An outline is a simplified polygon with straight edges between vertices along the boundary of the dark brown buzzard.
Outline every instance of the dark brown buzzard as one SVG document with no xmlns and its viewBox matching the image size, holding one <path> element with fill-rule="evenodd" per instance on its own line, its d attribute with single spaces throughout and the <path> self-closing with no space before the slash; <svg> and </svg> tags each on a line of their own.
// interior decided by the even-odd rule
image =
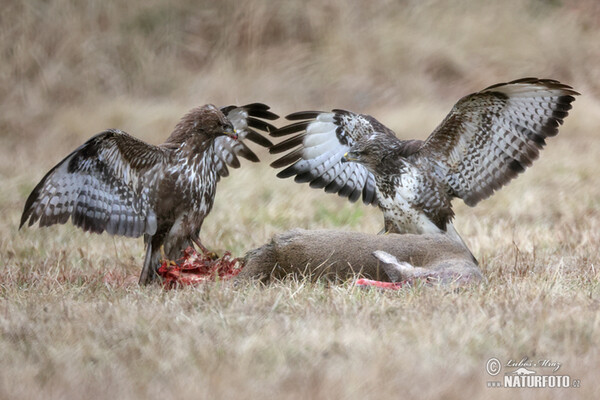
<svg viewBox="0 0 600 400">
<path fill-rule="evenodd" d="M 108 130 L 94 136 L 50 170 L 34 189 L 26 201 L 20 226 L 29 221 L 30 226 L 39 220 L 39 226 L 66 223 L 70 217 L 73 224 L 86 231 L 132 237 L 144 236 L 146 254 L 139 284 L 146 284 L 155 278 L 161 257 L 161 246 L 170 259 L 179 258 L 182 250 L 195 243 L 205 249 L 198 237 L 204 219 L 212 209 L 218 180 L 228 175 L 228 167 L 239 168 L 239 156 L 258 163 L 258 158 L 246 144 L 246 139 L 268 148 L 272 143 L 252 128 L 268 132 L 276 128 L 262 119 L 273 120 L 278 118 L 266 105 L 255 103 L 240 107 L 230 106 L 219 109 L 212 105 L 195 108 L 182 118 L 166 141 L 158 146 L 147 144 L 119 130 Z"/>
<path fill-rule="evenodd" d="M 294 176 L 296 182 L 308 182 L 312 188 L 324 188 L 326 192 L 337 193 L 354 201 L 360 198 L 367 204 L 377 204 L 384 213 L 384 231 L 417 234 L 445 232 L 462 242 L 450 223 L 454 215 L 450 201 L 457 196 L 471 207 L 486 198 L 532 164 L 545 144 L 545 138 L 556 135 L 577 93 L 570 87 L 554 80 L 526 78 L 506 83 L 497 84 L 461 99 L 426 141 L 398 139 L 392 131 L 372 117 L 341 110 L 329 112 L 299 112 L 286 116 L 290 120 L 301 120 L 270 133 L 275 137 L 292 136 L 270 148 L 271 154 L 291 151 L 271 164 L 274 168 L 287 167 L 276 175 L 281 178 Z"/>
</svg>

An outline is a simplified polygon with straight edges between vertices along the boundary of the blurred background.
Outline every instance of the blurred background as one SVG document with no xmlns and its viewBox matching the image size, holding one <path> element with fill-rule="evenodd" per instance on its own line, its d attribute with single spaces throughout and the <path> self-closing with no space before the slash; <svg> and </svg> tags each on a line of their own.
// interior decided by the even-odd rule
<svg viewBox="0 0 600 400">
<path fill-rule="evenodd" d="M 571 84 L 590 98 L 600 95 L 600 3 L 595 0 L 421 1 L 371 1 L 313 0 L 281 2 L 269 1 L 136 0 L 128 1 L 23 0 L 2 2 L 0 54 L 0 134 L 3 138 L 26 138 L 32 140 L 53 134 L 87 136 L 107 127 L 136 128 L 134 134 L 163 137 L 176 121 L 169 121 L 168 127 L 140 122 L 136 118 L 155 120 L 172 113 L 176 118 L 195 105 L 210 102 L 218 105 L 259 101 L 272 105 L 275 111 L 285 114 L 300 109 L 345 108 L 384 116 L 401 108 L 421 104 L 434 108 L 439 104 L 446 111 L 461 96 L 498 82 L 529 76 L 550 77 Z M 429 134 L 426 130 L 411 135 Z"/>
</svg>

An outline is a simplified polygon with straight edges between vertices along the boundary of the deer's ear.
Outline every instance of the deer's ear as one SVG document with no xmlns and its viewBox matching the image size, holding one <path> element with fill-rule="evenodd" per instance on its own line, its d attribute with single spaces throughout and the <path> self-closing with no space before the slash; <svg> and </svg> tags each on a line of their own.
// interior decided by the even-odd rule
<svg viewBox="0 0 600 400">
<path fill-rule="evenodd" d="M 398 261 L 396 257 L 384 251 L 378 250 L 371 254 L 380 261 L 382 266 L 384 270 L 391 282 L 400 282 L 408 279 L 412 274 L 409 273 L 415 268 L 412 265 L 405 262 Z"/>
</svg>

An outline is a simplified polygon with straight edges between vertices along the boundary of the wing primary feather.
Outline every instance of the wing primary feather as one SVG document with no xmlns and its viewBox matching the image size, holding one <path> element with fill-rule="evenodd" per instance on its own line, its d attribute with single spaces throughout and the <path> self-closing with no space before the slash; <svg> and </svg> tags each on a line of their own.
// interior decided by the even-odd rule
<svg viewBox="0 0 600 400">
<path fill-rule="evenodd" d="M 559 111 L 568 111 L 572 109 L 572 105 L 571 103 L 576 99 L 572 96 L 568 95 L 564 96 L 559 97 L 557 104 L 555 109 Z"/>
<path fill-rule="evenodd" d="M 355 187 L 354 189 L 348 197 L 349 201 L 353 203 L 360 199 L 362 194 L 362 188 L 358 187 Z"/>
<path fill-rule="evenodd" d="M 298 160 L 301 159 L 303 150 L 302 148 L 299 148 L 291 152 L 276 160 L 269 165 L 274 168 L 278 168 L 286 166 L 293 163 Z"/>
<path fill-rule="evenodd" d="M 296 167 L 296 163 L 294 163 L 294 164 L 280 171 L 276 176 L 279 178 L 283 179 L 291 177 L 297 174 L 298 172 Z"/>
<path fill-rule="evenodd" d="M 365 185 L 362 192 L 363 196 L 363 203 L 367 205 L 374 203 L 375 197 L 375 191 L 370 188 L 369 188 L 368 184 L 365 184 Z"/>
<path fill-rule="evenodd" d="M 21 228 L 30 216 L 31 216 L 30 222 L 27 226 L 32 226 L 38 218 L 32 215 L 34 210 L 32 207 L 39 198 L 41 191 L 45 185 L 48 179 L 59 167 L 65 163 L 70 162 L 74 155 L 90 142 L 94 138 L 92 138 L 72 152 L 67 156 L 60 162 L 47 172 L 37 185 L 34 188 L 28 197 L 25 203 L 24 208 L 19 227 L 19 229 Z"/>
<path fill-rule="evenodd" d="M 342 186 L 339 181 L 334 179 L 334 180 L 327 185 L 324 189 L 326 193 L 334 193 L 339 192 L 339 191 L 342 187 Z"/>
<path fill-rule="evenodd" d="M 306 136 L 306 132 L 304 132 L 297 135 L 287 139 L 277 144 L 270 147 L 269 152 L 271 154 L 277 154 L 291 149 L 298 145 L 302 144 L 303 140 Z"/>
<path fill-rule="evenodd" d="M 245 139 L 247 139 L 255 143 L 267 148 L 273 146 L 273 143 L 268 139 L 257 132 L 251 129 L 246 129 L 246 134 Z"/>
<path fill-rule="evenodd" d="M 247 122 L 248 126 L 267 132 L 271 132 L 277 130 L 277 128 L 273 125 L 267 122 L 252 117 L 248 117 Z"/>
<path fill-rule="evenodd" d="M 244 107 L 247 111 L 249 116 L 259 118 L 270 120 L 275 120 L 279 118 L 280 117 L 276 114 L 272 112 L 266 110 L 260 109 L 248 109 Z"/>
<path fill-rule="evenodd" d="M 292 113 L 284 117 L 288 120 L 298 120 L 313 119 L 317 117 L 319 115 L 323 113 L 322 111 L 302 111 L 298 112 Z"/>
<path fill-rule="evenodd" d="M 312 121 L 302 121 L 285 126 L 269 133 L 273 137 L 279 137 L 287 135 L 305 130 Z"/>
<path fill-rule="evenodd" d="M 226 115 L 231 111 L 237 108 L 241 108 L 247 112 L 249 116 L 271 120 L 275 120 L 280 117 L 276 114 L 267 110 L 271 108 L 265 104 L 261 103 L 252 103 L 247 105 L 239 106 L 233 105 L 225 106 L 220 108 L 221 112 Z"/>
<path fill-rule="evenodd" d="M 26 202 L 21 220 L 21 227 L 28 219 L 30 225 L 39 220 L 41 226 L 67 222 L 70 217 L 72 223 L 85 231 L 100 233 L 106 230 L 113 234 L 122 234 L 135 235 L 144 221 L 149 205 L 139 203 L 132 181 L 138 178 L 153 163 L 160 162 L 163 153 L 155 146 L 149 145 L 136 139 L 121 131 L 115 130 L 107 130 L 94 136 L 76 149 L 50 170 L 34 189 Z M 136 227 L 126 229 L 120 226 L 121 215 L 126 211 L 118 202 L 126 201 L 123 196 L 129 196 L 126 204 L 134 204 L 127 211 L 139 220 Z M 119 181 L 121 186 L 114 184 Z"/>
<path fill-rule="evenodd" d="M 320 176 L 310 181 L 309 186 L 312 188 L 324 188 L 329 182 L 326 180 L 321 176 Z"/>
<path fill-rule="evenodd" d="M 348 184 L 346 184 L 339 190 L 338 194 L 343 197 L 349 197 L 354 190 L 354 189 L 355 188 Z"/>
<path fill-rule="evenodd" d="M 522 164 L 522 163 L 515 159 L 513 159 L 508 165 L 509 168 L 513 171 L 517 173 L 522 173 L 524 170 L 525 172 L 525 168 Z"/>
<path fill-rule="evenodd" d="M 311 171 L 307 171 L 309 172 L 298 173 L 294 179 L 295 182 L 300 183 L 305 183 L 310 182 L 316 178 Z"/>
<path fill-rule="evenodd" d="M 224 177 L 230 176 L 229 175 L 229 170 L 227 166 L 228 165 L 223 164 L 221 168 L 218 170 L 219 176 Z"/>
<path fill-rule="evenodd" d="M 228 105 L 230 106 L 225 106 L 220 108 L 220 111 L 225 115 L 226 115 L 231 111 L 236 108 L 238 108 L 237 106 L 233 105 Z"/>
<path fill-rule="evenodd" d="M 254 110 L 263 110 L 265 111 L 270 109 L 271 108 L 267 105 L 263 103 L 262 103 L 254 102 L 256 103 L 252 103 L 241 106 L 241 108 L 243 108 L 249 111 Z"/>
<path fill-rule="evenodd" d="M 249 148 L 242 142 L 239 142 L 240 148 L 240 150 L 236 153 L 239 155 L 252 162 L 259 162 L 259 159 L 253 151 Z M 233 166 L 231 167 L 238 168 L 240 166 L 238 158 L 234 158 L 237 162 L 235 166 L 233 163 L 229 165 Z"/>
</svg>

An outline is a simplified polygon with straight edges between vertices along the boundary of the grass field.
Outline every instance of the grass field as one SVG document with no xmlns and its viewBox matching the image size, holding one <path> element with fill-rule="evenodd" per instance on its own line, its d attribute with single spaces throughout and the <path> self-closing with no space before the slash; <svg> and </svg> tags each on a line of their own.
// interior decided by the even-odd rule
<svg viewBox="0 0 600 400">
<path fill-rule="evenodd" d="M 185 398 L 599 398 L 600 357 L 600 51 L 600 7 L 596 1 L 373 1 L 309 0 L 298 3 L 169 0 L 88 2 L 29 0 L 4 4 L 0 19 L 0 245 L 0 399 Z M 143 258 L 142 241 L 85 234 L 70 225 L 17 230 L 25 198 L 48 169 L 93 134 L 114 126 L 152 143 L 161 142 L 186 110 L 209 101 L 218 105 L 262 101 L 282 115 L 302 109 L 345 108 L 374 115 L 404 138 L 427 136 L 461 96 L 490 85 L 526 76 L 555 78 L 582 92 L 558 137 L 551 139 L 535 166 L 475 209 L 455 201 L 455 225 L 478 259 L 488 283 L 458 292 L 424 286 L 393 292 L 291 280 L 262 286 L 253 282 L 234 287 L 224 282 L 167 292 L 156 286 L 140 288 L 135 284 Z M 380 212 L 276 177 L 268 154 L 260 151 L 262 165 L 245 164 L 220 183 L 215 206 L 202 229 L 203 242 L 219 252 L 229 248 L 237 256 L 266 242 L 273 234 L 297 227 L 378 232 L 382 222 Z M 562 363 L 557 374 L 581 380 L 580 389 L 488 389 L 487 382 L 499 379 L 486 373 L 486 363 L 492 356 L 502 361 L 547 360 Z"/>
</svg>

